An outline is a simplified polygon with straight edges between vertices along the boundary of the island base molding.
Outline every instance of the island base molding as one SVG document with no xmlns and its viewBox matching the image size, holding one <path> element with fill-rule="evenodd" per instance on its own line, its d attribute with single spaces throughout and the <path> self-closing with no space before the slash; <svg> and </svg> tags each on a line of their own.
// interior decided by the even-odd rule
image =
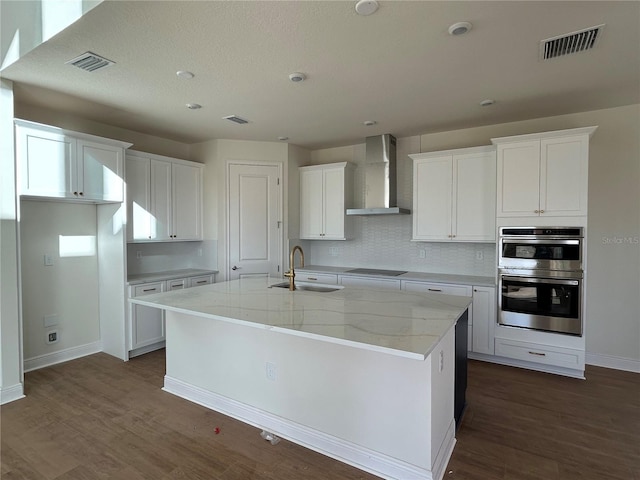
<svg viewBox="0 0 640 480">
<path fill-rule="evenodd" d="M 446 467 L 452 454 L 456 442 L 455 435 L 455 422 L 451 423 L 435 460 L 433 472 L 426 470 L 342 439 L 288 420 L 235 400 L 223 396 L 166 375 L 163 390 L 172 394 L 263 430 L 269 431 L 282 438 L 383 478 L 391 480 L 441 480 L 444 476 Z"/>
</svg>

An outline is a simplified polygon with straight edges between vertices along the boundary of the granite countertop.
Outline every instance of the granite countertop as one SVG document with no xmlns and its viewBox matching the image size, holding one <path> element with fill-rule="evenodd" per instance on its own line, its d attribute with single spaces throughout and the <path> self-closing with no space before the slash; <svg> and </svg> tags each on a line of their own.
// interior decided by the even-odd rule
<svg viewBox="0 0 640 480">
<path fill-rule="evenodd" d="M 343 275 L 353 275 L 362 277 L 383 278 L 404 280 L 466 285 L 496 287 L 496 279 L 493 277 L 450 274 L 418 272 L 409 272 L 396 276 L 386 276 L 349 273 L 347 272 L 357 267 L 340 267 L 328 266 L 310 265 L 304 267 L 296 268 L 296 271 L 310 273 L 319 273 Z"/>
<path fill-rule="evenodd" d="M 158 281 L 197 276 L 217 274 L 219 270 L 195 269 L 182 269 L 178 270 L 128 275 L 127 280 L 127 285 L 134 285 Z"/>
<path fill-rule="evenodd" d="M 130 299 L 132 303 L 260 328 L 272 329 L 281 332 L 420 360 L 424 360 L 444 335 L 452 328 L 471 302 L 470 297 L 354 287 L 347 286 L 332 292 L 290 291 L 284 288 L 267 288 L 271 285 L 282 282 L 282 278 L 268 277 L 237 280 L 203 286 L 196 289 L 187 289 L 144 296 Z"/>
</svg>

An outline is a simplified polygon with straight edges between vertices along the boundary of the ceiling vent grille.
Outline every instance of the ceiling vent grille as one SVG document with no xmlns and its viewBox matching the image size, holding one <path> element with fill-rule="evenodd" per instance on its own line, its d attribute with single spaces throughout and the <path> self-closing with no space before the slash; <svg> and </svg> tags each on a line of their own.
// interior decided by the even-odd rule
<svg viewBox="0 0 640 480">
<path fill-rule="evenodd" d="M 541 41 L 540 46 L 540 55 L 542 60 L 546 60 L 558 57 L 581 52 L 594 48 L 602 35 L 604 24 L 571 33 L 551 38 Z"/>
<path fill-rule="evenodd" d="M 85 52 L 85 53 L 73 59 L 64 63 L 75 66 L 81 69 L 89 72 L 93 72 L 99 69 L 105 68 L 115 64 L 116 63 L 105 58 L 95 54 L 91 52 Z"/>
<path fill-rule="evenodd" d="M 240 124 L 245 124 L 249 123 L 248 121 L 236 115 L 232 115 L 224 117 L 223 118 L 223 119 L 228 120 L 235 123 Z"/>
</svg>

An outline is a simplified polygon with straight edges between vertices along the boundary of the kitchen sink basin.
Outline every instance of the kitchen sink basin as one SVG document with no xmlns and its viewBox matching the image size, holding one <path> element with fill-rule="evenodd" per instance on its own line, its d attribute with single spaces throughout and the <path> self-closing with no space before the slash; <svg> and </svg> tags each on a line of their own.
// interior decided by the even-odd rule
<svg viewBox="0 0 640 480">
<path fill-rule="evenodd" d="M 304 291 L 319 292 L 332 292 L 343 289 L 345 287 L 337 285 L 321 284 L 302 282 L 295 282 L 296 290 Z M 289 282 L 288 281 L 269 286 L 269 288 L 289 288 Z"/>
</svg>

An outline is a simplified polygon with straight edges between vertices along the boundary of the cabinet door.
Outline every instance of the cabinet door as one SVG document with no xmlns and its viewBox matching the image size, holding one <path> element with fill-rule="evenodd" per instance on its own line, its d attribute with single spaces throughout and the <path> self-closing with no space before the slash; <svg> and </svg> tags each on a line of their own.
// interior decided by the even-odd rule
<svg viewBox="0 0 640 480">
<path fill-rule="evenodd" d="M 165 340 L 165 331 L 163 313 L 162 309 L 132 304 L 131 325 L 131 350 L 163 341 Z M 164 290 L 162 281 L 156 283 L 139 285 L 133 288 L 133 296 L 137 297 L 161 292 Z"/>
<path fill-rule="evenodd" d="M 540 208 L 540 140 L 508 144 L 500 144 L 497 148 L 498 167 L 497 178 L 497 217 L 503 217 L 516 216 L 521 217 L 538 216 Z"/>
<path fill-rule="evenodd" d="M 73 166 L 75 166 L 76 146 L 76 140 L 68 136 L 21 127 L 16 127 L 16 142 L 20 176 L 19 186 L 21 195 L 41 196 L 55 198 L 74 197 L 72 187 Z"/>
<path fill-rule="evenodd" d="M 495 208 L 496 196 L 496 159 L 494 153 L 476 153 L 478 154 L 454 155 L 453 160 L 454 179 L 453 186 L 454 190 L 453 195 L 454 201 L 452 223 L 452 239 L 460 241 L 495 241 L 496 230 L 495 226 L 496 212 Z"/>
<path fill-rule="evenodd" d="M 123 148 L 86 141 L 78 139 L 77 144 L 78 155 L 77 160 L 77 191 L 82 198 L 105 202 L 120 202 L 124 201 L 123 190 Z"/>
<path fill-rule="evenodd" d="M 341 240 L 345 239 L 345 191 L 345 168 L 332 168 L 323 171 L 323 208 L 324 214 L 323 223 L 324 227 L 322 232 L 325 239 L 334 239 Z"/>
<path fill-rule="evenodd" d="M 171 233 L 172 209 L 171 163 L 153 159 L 150 162 L 150 214 L 151 212 L 150 237 L 151 240 L 169 240 Z"/>
<path fill-rule="evenodd" d="M 587 216 L 588 156 L 588 135 L 561 138 L 545 139 L 541 140 L 541 153 L 540 212 L 542 216 Z"/>
<path fill-rule="evenodd" d="M 150 209 L 150 167 L 151 161 L 147 158 L 128 156 L 126 162 L 125 173 L 127 189 L 127 241 L 148 240 L 152 238 L 151 233 L 151 227 L 152 215 Z"/>
<path fill-rule="evenodd" d="M 474 286 L 473 289 L 473 328 L 472 332 L 473 338 L 472 346 L 473 352 L 494 355 L 494 334 L 495 324 L 497 320 L 496 313 L 496 293 L 495 288 Z"/>
<path fill-rule="evenodd" d="M 452 211 L 452 159 L 451 155 L 414 161 L 413 194 L 414 198 L 413 207 L 413 240 L 450 240 L 452 233 L 451 225 Z"/>
<path fill-rule="evenodd" d="M 174 240 L 202 240 L 202 169 L 199 167 L 174 163 L 172 167 L 172 225 L 171 232 Z"/>
<path fill-rule="evenodd" d="M 323 172 L 318 168 L 313 170 L 300 170 L 300 239 L 318 239 L 322 238 L 323 230 Z"/>
</svg>

